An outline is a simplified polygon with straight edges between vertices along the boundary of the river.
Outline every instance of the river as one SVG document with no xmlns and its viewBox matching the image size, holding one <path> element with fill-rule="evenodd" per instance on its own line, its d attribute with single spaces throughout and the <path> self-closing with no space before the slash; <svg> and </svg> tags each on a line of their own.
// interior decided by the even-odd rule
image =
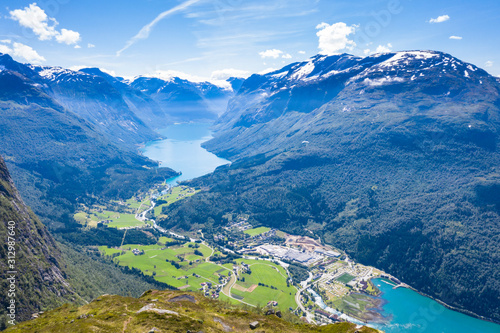
<svg viewBox="0 0 500 333">
<path fill-rule="evenodd" d="M 210 128 L 211 124 L 207 123 L 183 123 L 168 126 L 158 132 L 167 139 L 148 142 L 142 150 L 143 154 L 153 160 L 160 161 L 162 166 L 171 168 L 171 169 L 182 172 L 182 175 L 172 178 L 167 181 L 170 185 L 176 185 L 178 182 L 195 178 L 213 172 L 218 166 L 230 163 L 230 161 L 220 158 L 201 147 L 202 143 L 212 138 Z"/>
</svg>

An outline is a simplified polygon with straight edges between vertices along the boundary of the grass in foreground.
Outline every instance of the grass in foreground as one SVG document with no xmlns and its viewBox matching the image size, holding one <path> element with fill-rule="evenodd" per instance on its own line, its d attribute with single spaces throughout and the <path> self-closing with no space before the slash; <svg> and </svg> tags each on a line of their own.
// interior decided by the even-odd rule
<svg viewBox="0 0 500 333">
<path fill-rule="evenodd" d="M 250 332 L 249 323 L 258 321 L 260 326 L 256 331 L 263 332 L 306 332 L 359 333 L 378 332 L 368 327 L 356 328 L 356 324 L 342 323 L 325 326 L 315 326 L 297 323 L 297 317 L 285 313 L 285 317 L 296 322 L 290 322 L 272 315 L 266 316 L 251 310 L 231 305 L 225 302 L 209 300 L 198 293 L 190 293 L 179 291 L 162 291 L 152 290 L 145 293 L 139 298 L 105 295 L 98 298 L 89 304 L 81 307 L 66 305 L 52 311 L 46 312 L 36 319 L 21 323 L 6 330 L 7 333 L 20 332 L 34 332 L 45 333 L 70 332 L 74 333 L 87 332 L 106 332 L 113 333 L 123 332 L 138 333 L 148 332 L 154 328 L 159 332 L 225 332 L 230 330 L 234 332 Z M 139 311 L 149 305 L 151 309 Z"/>
</svg>

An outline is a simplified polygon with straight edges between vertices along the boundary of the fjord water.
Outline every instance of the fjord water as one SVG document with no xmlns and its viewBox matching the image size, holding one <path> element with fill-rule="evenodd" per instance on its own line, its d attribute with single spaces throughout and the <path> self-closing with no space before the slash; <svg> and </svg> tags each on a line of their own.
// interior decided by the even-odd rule
<svg viewBox="0 0 500 333">
<path fill-rule="evenodd" d="M 153 160 L 160 161 L 162 167 L 168 167 L 176 171 L 182 172 L 182 175 L 168 180 L 168 184 L 176 185 L 178 181 L 187 180 L 202 176 L 214 171 L 218 166 L 230 163 L 230 161 L 220 158 L 201 147 L 201 144 L 211 138 L 210 123 L 182 123 L 169 126 L 158 132 L 167 139 L 148 142 L 143 150 L 143 154 Z"/>
<path fill-rule="evenodd" d="M 393 285 L 386 283 L 381 279 L 372 280 L 382 292 L 381 298 L 386 301 L 382 308 L 381 313 L 389 318 L 389 322 L 385 324 L 381 324 L 369 325 L 389 333 L 456 333 L 460 332 L 477 333 L 500 333 L 500 325 L 474 318 L 458 312 L 448 309 L 437 302 L 410 289 L 404 288 L 393 289 Z"/>
</svg>

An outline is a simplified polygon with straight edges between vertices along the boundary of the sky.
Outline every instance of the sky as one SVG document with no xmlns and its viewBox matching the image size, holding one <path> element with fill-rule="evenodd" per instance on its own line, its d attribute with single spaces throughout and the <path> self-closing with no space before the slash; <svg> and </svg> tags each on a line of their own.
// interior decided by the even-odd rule
<svg viewBox="0 0 500 333">
<path fill-rule="evenodd" d="M 35 1 L 3 0 L 0 6 L 0 53 L 8 53 L 18 61 L 65 68 L 98 67 L 114 75 L 128 77 L 158 73 L 175 74 L 189 78 L 209 78 L 224 79 L 230 76 L 243 76 L 278 69 L 290 63 L 305 60 L 318 53 L 327 54 L 348 53 L 361 56 L 382 52 L 409 50 L 432 50 L 443 51 L 486 70 L 493 75 L 500 76 L 500 1 L 439 0 L 431 1 L 405 0 L 360 0 L 356 1 L 322 0 L 86 0 L 41 0 Z"/>
</svg>

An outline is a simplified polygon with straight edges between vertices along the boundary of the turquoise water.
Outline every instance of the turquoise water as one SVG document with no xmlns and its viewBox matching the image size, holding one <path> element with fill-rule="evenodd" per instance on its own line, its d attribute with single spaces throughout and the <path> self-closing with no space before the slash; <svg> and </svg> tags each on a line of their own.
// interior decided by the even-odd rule
<svg viewBox="0 0 500 333">
<path fill-rule="evenodd" d="M 372 280 L 382 292 L 381 298 L 387 302 L 383 307 L 381 313 L 391 319 L 388 324 L 379 324 L 369 325 L 390 333 L 419 333 L 423 332 L 430 333 L 457 333 L 461 332 L 474 333 L 500 333 L 500 325 L 477 319 L 455 311 L 450 310 L 430 298 L 423 296 L 412 290 L 405 288 L 392 289 L 392 286 L 379 279 Z"/>
<path fill-rule="evenodd" d="M 182 172 L 182 175 L 169 180 L 168 183 L 172 185 L 176 185 L 178 181 L 189 180 L 213 172 L 218 166 L 230 163 L 230 161 L 220 158 L 201 147 L 201 144 L 211 138 L 210 124 L 204 123 L 184 123 L 169 126 L 159 131 L 166 139 L 147 143 L 144 149 L 142 150 L 144 155 L 156 161 L 160 161 L 162 167 L 168 167 L 176 171 Z"/>
</svg>

